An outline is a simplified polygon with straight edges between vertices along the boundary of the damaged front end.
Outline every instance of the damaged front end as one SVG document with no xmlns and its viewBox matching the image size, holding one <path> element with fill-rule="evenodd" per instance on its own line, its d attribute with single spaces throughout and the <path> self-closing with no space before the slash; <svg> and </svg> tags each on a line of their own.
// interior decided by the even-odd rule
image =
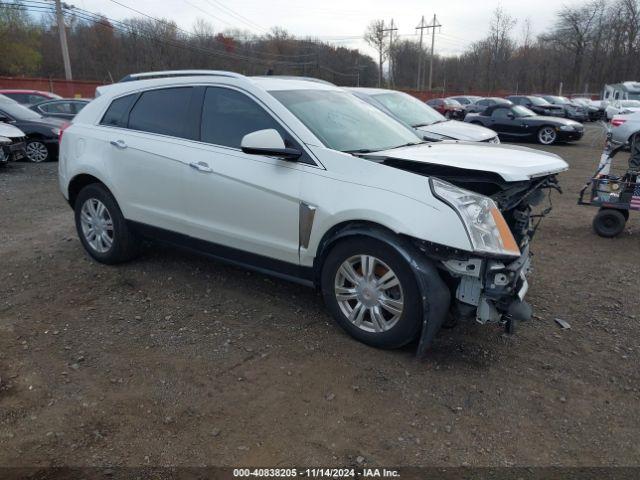
<svg viewBox="0 0 640 480">
<path fill-rule="evenodd" d="M 501 233 L 502 250 L 492 249 L 490 243 L 482 248 L 477 247 L 480 241 L 473 238 L 470 231 L 470 239 L 475 248 L 475 253 L 452 249 L 420 240 L 413 240 L 420 250 L 439 265 L 442 277 L 449 287 L 452 299 L 451 310 L 453 319 L 472 318 L 481 323 L 504 323 L 508 332 L 512 331 L 516 321 L 528 320 L 533 312 L 524 299 L 528 289 L 527 277 L 531 270 L 531 258 L 530 245 L 542 218 L 552 211 L 551 191 L 562 192 L 553 173 L 524 181 L 506 182 L 496 173 L 458 169 L 433 165 L 412 165 L 408 167 L 415 172 L 430 177 L 432 186 L 440 180 L 466 191 L 471 198 L 475 194 L 492 200 L 491 204 L 501 212 L 497 219 L 497 229 L 509 229 Z M 434 195 L 450 205 L 460 214 L 460 206 L 453 205 L 434 190 Z M 400 162 L 392 161 L 397 168 Z M 516 245 L 509 245 L 512 238 Z M 488 230 L 485 236 L 490 237 Z"/>
</svg>

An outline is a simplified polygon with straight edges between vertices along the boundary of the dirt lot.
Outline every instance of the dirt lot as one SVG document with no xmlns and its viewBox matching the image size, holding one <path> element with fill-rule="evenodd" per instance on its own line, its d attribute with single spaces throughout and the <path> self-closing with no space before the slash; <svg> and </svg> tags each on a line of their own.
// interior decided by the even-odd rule
<svg viewBox="0 0 640 480">
<path fill-rule="evenodd" d="M 548 148 L 567 160 L 572 168 L 560 178 L 566 194 L 554 197 L 555 210 L 544 222 L 534 243 L 535 270 L 529 295 L 537 316 L 509 337 L 497 326 L 466 324 L 441 332 L 428 358 L 416 360 L 411 347 L 398 351 L 378 351 L 351 340 L 331 321 L 317 292 L 166 247 L 149 247 L 138 261 L 114 268 L 90 262 L 77 239 L 70 210 L 57 189 L 55 164 L 13 164 L 0 174 L 0 465 L 27 466 L 70 465 L 263 465 L 378 465 L 497 466 L 528 465 L 600 466 L 640 464 L 640 368 L 640 294 L 640 215 L 632 215 L 627 233 L 611 241 L 593 235 L 590 224 L 596 210 L 576 206 L 577 192 L 598 161 L 601 143 L 593 125 L 581 143 Z M 553 319 L 568 320 L 571 330 L 561 330 Z"/>
</svg>

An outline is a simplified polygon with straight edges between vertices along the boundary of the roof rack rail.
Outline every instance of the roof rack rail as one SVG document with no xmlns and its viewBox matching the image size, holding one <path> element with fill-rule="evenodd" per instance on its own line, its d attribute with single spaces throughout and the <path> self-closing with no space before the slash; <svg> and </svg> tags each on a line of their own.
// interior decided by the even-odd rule
<svg viewBox="0 0 640 480">
<path fill-rule="evenodd" d="M 291 80 L 300 80 L 307 81 L 324 84 L 333 86 L 337 86 L 335 84 L 325 80 L 313 77 L 304 76 L 284 75 L 257 75 L 253 78 L 273 78 Z"/>
<path fill-rule="evenodd" d="M 145 72 L 126 75 L 118 83 L 131 81 L 152 79 L 176 77 L 193 76 L 219 76 L 235 78 L 241 78 L 245 76 L 234 72 L 213 70 L 171 70 L 169 71 L 161 71 Z"/>
</svg>

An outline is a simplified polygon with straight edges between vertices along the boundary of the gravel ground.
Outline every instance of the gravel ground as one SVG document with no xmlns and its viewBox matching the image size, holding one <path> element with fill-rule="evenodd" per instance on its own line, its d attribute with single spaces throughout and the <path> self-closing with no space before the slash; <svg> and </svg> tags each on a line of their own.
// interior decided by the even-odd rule
<svg viewBox="0 0 640 480">
<path fill-rule="evenodd" d="M 332 322 L 315 291 L 239 269 L 169 247 L 152 246 L 133 263 L 110 268 L 89 260 L 76 237 L 71 212 L 57 188 L 55 163 L 37 165 L 18 163 L 0 172 L 0 466 L 288 465 L 577 466 L 640 465 L 639 369 L 640 335 L 639 331 L 640 225 L 633 214 L 624 235 L 607 241 L 590 231 L 595 209 L 576 206 L 577 192 L 595 167 L 603 139 L 596 126 L 589 126 L 587 136 L 577 144 L 548 147 L 568 161 L 572 168 L 560 178 L 566 194 L 554 197 L 554 212 L 545 220 L 534 242 L 535 268 L 528 297 L 536 316 L 510 337 L 497 326 L 466 324 L 441 332 L 427 359 L 415 360 L 412 347 L 393 352 L 373 349 L 351 340 Z M 571 323 L 571 329 L 561 330 L 555 322 L 556 317 Z"/>
</svg>

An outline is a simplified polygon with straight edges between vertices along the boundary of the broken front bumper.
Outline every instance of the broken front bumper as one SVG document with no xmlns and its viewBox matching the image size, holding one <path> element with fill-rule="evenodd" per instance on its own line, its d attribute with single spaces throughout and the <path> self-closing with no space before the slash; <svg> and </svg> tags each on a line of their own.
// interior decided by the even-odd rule
<svg viewBox="0 0 640 480">
<path fill-rule="evenodd" d="M 449 260 L 441 262 L 451 276 L 459 281 L 455 294 L 459 309 L 463 311 L 475 311 L 475 318 L 479 323 L 498 322 L 504 322 L 511 318 L 518 320 L 527 320 L 531 315 L 531 310 L 524 301 L 528 288 L 527 276 L 530 270 L 530 256 L 529 247 L 527 244 L 522 250 L 521 256 L 512 262 L 505 262 L 501 260 L 476 257 L 465 260 Z"/>
</svg>

